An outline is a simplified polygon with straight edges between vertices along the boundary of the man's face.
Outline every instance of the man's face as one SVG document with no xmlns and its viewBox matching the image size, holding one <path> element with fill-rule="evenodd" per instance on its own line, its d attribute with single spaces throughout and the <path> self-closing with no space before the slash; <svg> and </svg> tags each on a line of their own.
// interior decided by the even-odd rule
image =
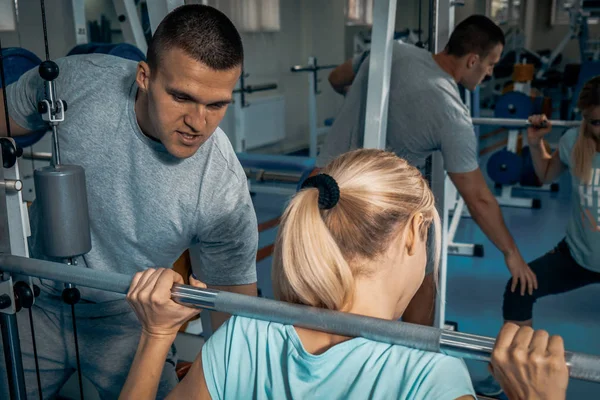
<svg viewBox="0 0 600 400">
<path fill-rule="evenodd" d="M 498 44 L 488 53 L 486 57 L 482 59 L 479 55 L 472 54 L 467 57 L 467 71 L 461 83 L 468 89 L 472 91 L 488 76 L 492 76 L 495 65 L 499 62 L 502 54 L 503 48 L 502 44 Z"/>
<path fill-rule="evenodd" d="M 156 70 L 150 71 L 146 63 L 147 74 L 140 70 L 145 66 L 138 67 L 138 84 L 147 94 L 148 119 L 145 133 L 160 141 L 166 148 L 170 154 L 178 158 L 187 158 L 195 154 L 201 145 L 208 140 L 220 123 L 232 99 L 232 93 L 241 72 L 241 66 L 229 70 L 217 71 L 192 58 L 181 49 L 173 48 L 164 53 Z"/>
</svg>

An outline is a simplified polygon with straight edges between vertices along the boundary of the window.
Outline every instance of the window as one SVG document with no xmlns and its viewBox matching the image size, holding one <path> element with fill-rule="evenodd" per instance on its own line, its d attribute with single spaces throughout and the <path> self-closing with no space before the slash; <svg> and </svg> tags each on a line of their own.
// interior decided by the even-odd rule
<svg viewBox="0 0 600 400">
<path fill-rule="evenodd" d="M 495 22 L 499 25 L 509 24 L 511 15 L 510 10 L 510 0 L 492 0 L 488 2 L 488 16 Z"/>
<path fill-rule="evenodd" d="M 551 21 L 551 25 L 570 25 L 570 17 L 569 8 L 576 4 L 574 0 L 553 0 L 552 5 Z M 597 24 L 600 20 L 597 18 L 588 18 L 588 24 Z"/>
<path fill-rule="evenodd" d="M 0 0 L 0 31 L 16 31 L 16 22 L 14 8 L 15 5 L 14 0 Z"/>
<path fill-rule="evenodd" d="M 192 2 L 210 5 L 218 9 L 227 15 L 241 32 L 275 32 L 280 30 L 280 0 L 196 0 Z"/>
<path fill-rule="evenodd" d="M 373 0 L 347 0 L 346 5 L 346 24 L 349 25 L 369 25 L 369 26 L 373 24 Z"/>
</svg>

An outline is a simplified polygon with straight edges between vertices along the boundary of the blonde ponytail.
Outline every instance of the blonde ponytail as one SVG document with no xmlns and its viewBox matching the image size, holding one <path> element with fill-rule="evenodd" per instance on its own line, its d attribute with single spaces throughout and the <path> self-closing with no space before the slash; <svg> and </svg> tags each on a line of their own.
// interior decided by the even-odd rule
<svg viewBox="0 0 600 400">
<path fill-rule="evenodd" d="M 274 251 L 274 264 L 272 274 L 272 281 L 278 283 L 274 285 L 276 297 L 284 301 L 303 304 L 335 310 L 339 310 L 352 301 L 351 297 L 354 285 L 354 279 L 351 269 L 325 224 L 322 218 L 318 203 L 319 192 L 316 188 L 304 189 L 293 199 L 283 215 Z"/>
<path fill-rule="evenodd" d="M 352 305 L 356 279 L 374 272 L 368 269 L 369 262 L 384 254 L 415 215 L 422 212 L 424 220 L 420 228 L 423 241 L 427 236 L 429 228 L 433 222 L 434 246 L 431 252 L 436 271 L 440 252 L 441 226 L 433 195 L 426 182 L 419 171 L 392 153 L 373 149 L 360 149 L 341 155 L 330 163 L 322 172 L 333 178 L 339 191 L 339 199 L 332 209 L 319 209 L 319 190 L 315 188 L 306 188 L 297 193 L 291 200 L 282 217 L 275 245 L 272 272 L 272 279 L 275 296 L 279 300 L 335 310 L 341 310 Z"/>
<path fill-rule="evenodd" d="M 581 131 L 574 145 L 572 152 L 572 157 L 574 168 L 574 174 L 579 179 L 582 184 L 590 184 L 592 177 L 592 168 L 593 160 L 597 152 L 596 147 L 596 140 L 592 137 L 587 136 L 585 133 L 585 129 L 582 125 Z"/>
</svg>

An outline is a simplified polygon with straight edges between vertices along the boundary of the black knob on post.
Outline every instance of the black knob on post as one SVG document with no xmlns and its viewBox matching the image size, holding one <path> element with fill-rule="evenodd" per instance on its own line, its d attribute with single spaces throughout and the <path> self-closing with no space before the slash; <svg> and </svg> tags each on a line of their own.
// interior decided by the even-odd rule
<svg viewBox="0 0 600 400">
<path fill-rule="evenodd" d="M 59 68 L 57 64 L 50 60 L 48 60 L 41 63 L 39 67 L 39 73 L 42 78 L 47 81 L 52 81 L 56 79 L 59 75 Z"/>
<path fill-rule="evenodd" d="M 34 294 L 30 286 L 26 283 L 22 281 L 15 282 L 14 289 L 15 301 L 17 310 L 18 312 L 22 308 L 32 308 L 34 301 Z"/>
<path fill-rule="evenodd" d="M 46 114 L 48 110 L 48 107 L 46 102 L 40 101 L 38 104 L 38 112 L 41 114 Z"/>
<path fill-rule="evenodd" d="M 77 304 L 79 302 L 80 298 L 80 293 L 78 289 L 76 288 L 65 288 L 62 293 L 62 298 L 65 303 L 71 305 Z"/>
<path fill-rule="evenodd" d="M 10 296 L 4 294 L 0 296 L 0 309 L 5 309 L 11 306 L 11 300 Z"/>
<path fill-rule="evenodd" d="M 22 150 L 19 146 L 15 146 L 12 141 L 6 138 L 0 138 L 0 147 L 2 152 L 3 166 L 5 168 L 12 168 L 15 164 L 17 162 L 17 158 L 22 154 Z"/>
</svg>

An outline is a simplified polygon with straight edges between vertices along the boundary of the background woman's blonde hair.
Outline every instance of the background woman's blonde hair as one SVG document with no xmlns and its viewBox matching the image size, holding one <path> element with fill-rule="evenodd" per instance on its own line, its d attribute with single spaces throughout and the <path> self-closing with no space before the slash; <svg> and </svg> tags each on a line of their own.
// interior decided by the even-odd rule
<svg viewBox="0 0 600 400">
<path fill-rule="evenodd" d="M 305 188 L 295 195 L 283 214 L 275 245 L 272 278 L 275 295 L 279 300 L 335 310 L 339 310 L 352 303 L 355 278 L 374 272 L 364 268 L 365 263 L 385 253 L 399 233 L 418 213 L 423 213 L 424 222 L 421 226 L 421 235 L 424 240 L 432 221 L 434 225 L 435 244 L 432 256 L 436 272 L 440 252 L 441 228 L 433 194 L 419 171 L 392 153 L 373 149 L 361 149 L 341 155 L 320 172 L 333 176 L 339 187 L 340 193 L 339 203 L 329 210 L 320 209 L 318 205 L 318 188 Z"/>
<path fill-rule="evenodd" d="M 592 177 L 592 163 L 597 151 L 597 143 L 600 142 L 600 138 L 594 136 L 587 127 L 585 120 L 585 114 L 591 107 L 600 106 L 600 75 L 586 82 L 579 95 L 578 100 L 577 107 L 584 115 L 584 119 L 581 125 L 579 134 L 572 151 L 572 157 L 574 168 L 574 173 L 581 183 L 587 183 L 591 181 Z"/>
</svg>

